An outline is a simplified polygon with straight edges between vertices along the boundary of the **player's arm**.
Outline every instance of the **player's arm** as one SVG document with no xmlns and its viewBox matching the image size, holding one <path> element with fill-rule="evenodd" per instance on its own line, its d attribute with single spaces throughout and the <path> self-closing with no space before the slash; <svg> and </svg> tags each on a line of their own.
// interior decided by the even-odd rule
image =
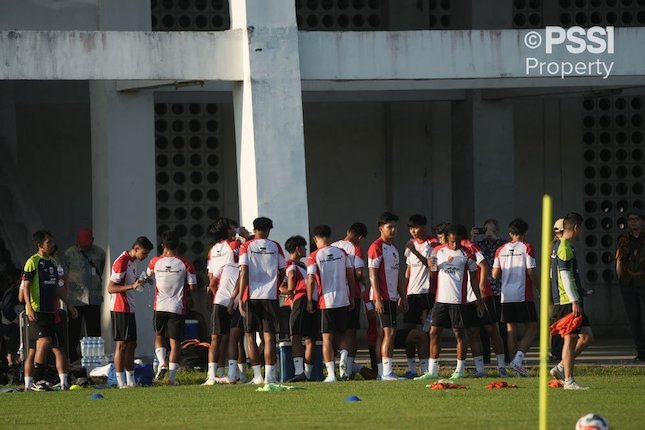
<svg viewBox="0 0 645 430">
<path fill-rule="evenodd" d="M 244 296 L 248 287 L 249 274 L 247 265 L 240 265 L 240 273 L 238 281 L 239 283 L 239 291 L 240 303 Z M 240 305 L 239 309 L 242 316 L 244 316 L 246 312 L 244 311 L 244 307 Z"/>
<path fill-rule="evenodd" d="M 355 296 L 356 281 L 354 277 L 354 269 L 350 267 L 346 268 L 346 275 L 349 286 L 350 311 L 354 308 L 356 299 Z"/>
<path fill-rule="evenodd" d="M 470 275 L 470 286 L 476 298 L 477 314 L 481 317 L 484 313 L 486 308 L 485 304 L 482 299 L 482 294 L 481 294 L 479 286 L 476 281 L 477 277 L 477 271 L 475 270 L 473 271 L 469 271 Z"/>
<path fill-rule="evenodd" d="M 281 294 L 285 294 L 289 297 L 293 297 L 294 295 L 295 290 L 296 286 L 296 274 L 295 270 L 290 270 L 287 272 L 286 285 L 286 289 L 283 289 L 283 287 L 284 283 L 281 284 Z"/>
<path fill-rule="evenodd" d="M 412 241 L 408 241 L 406 245 L 406 249 L 408 250 L 419 259 L 420 262 L 426 267 L 428 267 L 429 263 L 428 258 L 426 257 L 417 250 Z"/>
<path fill-rule="evenodd" d="M 378 268 L 369 267 L 369 277 L 372 288 L 372 291 L 374 295 L 374 301 L 375 311 L 380 314 L 384 313 L 383 312 L 383 306 L 378 277 Z"/>
<path fill-rule="evenodd" d="M 407 284 L 404 277 L 399 273 L 397 287 L 399 293 L 399 297 L 398 304 L 405 313 L 408 309 L 407 294 Z"/>
<path fill-rule="evenodd" d="M 137 278 L 137 279 L 133 284 L 125 285 L 120 285 L 116 283 L 111 279 L 108 284 L 108 293 L 112 294 L 123 293 L 137 288 L 142 285 L 141 280 Z"/>
<path fill-rule="evenodd" d="M 307 274 L 307 310 L 310 314 L 314 312 L 313 305 L 313 294 L 315 285 L 315 275 L 311 274 Z"/>
<path fill-rule="evenodd" d="M 30 294 L 30 289 L 31 281 L 26 279 L 23 281 L 22 298 L 24 299 L 25 307 L 28 317 L 29 321 L 36 321 L 37 317 L 31 305 Z"/>
<path fill-rule="evenodd" d="M 500 267 L 493 267 L 492 272 L 492 276 L 495 280 L 499 280 L 501 277 L 502 271 Z"/>
<path fill-rule="evenodd" d="M 478 265 L 479 269 L 480 267 L 479 285 L 480 293 L 484 294 L 486 284 L 490 271 L 489 265 L 485 259 L 484 259 L 479 262 Z"/>
<path fill-rule="evenodd" d="M 229 314 L 233 314 L 233 310 L 235 306 L 236 298 L 237 297 L 238 297 L 240 287 L 239 276 L 238 277 L 235 284 L 235 286 L 233 292 L 232 292 L 228 307 L 228 310 Z M 243 306 L 239 306 L 240 308 Z M 212 299 L 211 302 L 212 304 Z"/>
</svg>

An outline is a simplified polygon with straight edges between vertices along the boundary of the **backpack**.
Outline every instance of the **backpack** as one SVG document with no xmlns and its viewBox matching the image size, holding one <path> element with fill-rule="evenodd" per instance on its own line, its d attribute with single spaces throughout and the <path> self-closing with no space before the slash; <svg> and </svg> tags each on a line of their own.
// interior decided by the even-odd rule
<svg viewBox="0 0 645 430">
<path fill-rule="evenodd" d="M 197 339 L 190 339 L 182 342 L 181 347 L 181 354 L 180 363 L 183 368 L 193 369 L 203 371 L 207 369 L 208 361 L 208 355 L 209 343 L 201 342 Z"/>
</svg>

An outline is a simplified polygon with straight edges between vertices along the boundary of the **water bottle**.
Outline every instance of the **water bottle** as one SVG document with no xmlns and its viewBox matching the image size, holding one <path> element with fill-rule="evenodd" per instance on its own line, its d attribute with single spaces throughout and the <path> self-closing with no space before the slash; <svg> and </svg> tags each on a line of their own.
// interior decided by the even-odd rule
<svg viewBox="0 0 645 430">
<path fill-rule="evenodd" d="M 143 291 L 143 286 L 152 282 L 151 278 L 148 276 L 146 271 L 143 271 L 139 277 L 140 283 L 140 284 L 136 289 L 138 292 Z"/>
<path fill-rule="evenodd" d="M 87 348 L 87 337 L 83 337 L 80 342 L 81 348 L 81 356 L 83 357 L 87 357 L 88 353 Z"/>
<path fill-rule="evenodd" d="M 98 354 L 97 355 L 98 346 L 96 337 L 91 337 L 91 345 L 90 352 L 89 356 L 93 358 L 97 356 Z"/>
</svg>

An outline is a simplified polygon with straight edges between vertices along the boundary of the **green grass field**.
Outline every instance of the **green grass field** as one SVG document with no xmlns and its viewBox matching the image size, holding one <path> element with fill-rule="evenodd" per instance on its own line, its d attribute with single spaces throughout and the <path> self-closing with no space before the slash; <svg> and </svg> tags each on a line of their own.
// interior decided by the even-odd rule
<svg viewBox="0 0 645 430">
<path fill-rule="evenodd" d="M 12 393 L 0 394 L 0 429 L 27 426 L 34 428 L 173 428 L 276 428 L 301 427 L 324 428 L 358 428 L 515 429 L 538 428 L 538 378 L 508 379 L 509 383 L 518 384 L 518 389 L 486 389 L 485 385 L 499 379 L 494 377 L 477 380 L 460 380 L 468 389 L 435 391 L 425 387 L 426 381 L 408 381 L 388 382 L 366 381 L 339 382 L 334 384 L 312 383 L 293 384 L 304 389 L 285 392 L 255 392 L 256 386 L 243 385 L 202 387 L 197 384 L 203 381 L 204 374 L 193 372 L 178 373 L 182 386 L 158 386 L 123 390 L 113 389 L 98 390 L 90 388 L 77 391 Z M 645 368 L 616 367 L 579 369 L 577 379 L 592 389 L 585 391 L 565 391 L 561 389 L 549 389 L 549 429 L 573 429 L 578 418 L 591 411 L 605 416 L 615 429 L 645 429 L 645 389 Z M 362 402 L 348 403 L 344 399 L 350 395 L 360 396 Z M 91 400 L 90 395 L 101 392 L 105 398 L 101 400 Z"/>
</svg>

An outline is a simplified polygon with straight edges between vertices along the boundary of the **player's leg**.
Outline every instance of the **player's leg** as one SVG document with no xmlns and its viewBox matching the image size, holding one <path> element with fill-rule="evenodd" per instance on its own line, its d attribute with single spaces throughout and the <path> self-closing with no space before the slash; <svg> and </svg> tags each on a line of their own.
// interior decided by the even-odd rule
<svg viewBox="0 0 645 430">
<path fill-rule="evenodd" d="M 172 385 L 176 384 L 176 373 L 178 369 L 180 356 L 181 346 L 181 340 L 176 338 L 169 338 L 170 350 L 169 359 L 169 363 L 168 384 Z"/>
<path fill-rule="evenodd" d="M 155 311 L 154 314 L 155 338 L 155 353 L 158 363 L 157 371 L 154 379 L 158 381 L 162 380 L 168 372 L 167 345 L 168 312 L 163 312 Z"/>
<path fill-rule="evenodd" d="M 453 327 L 453 333 L 455 337 L 456 341 L 457 362 L 455 370 L 452 375 L 450 379 L 458 379 L 464 376 L 465 368 L 465 362 L 467 354 L 467 349 L 466 336 L 465 329 L 460 327 Z"/>
<path fill-rule="evenodd" d="M 517 340 L 518 330 L 518 323 L 513 323 L 507 322 L 506 326 L 507 328 L 508 337 L 507 339 L 508 345 L 509 357 L 515 357 L 518 350 Z"/>
<path fill-rule="evenodd" d="M 469 376 L 474 377 L 481 377 L 485 376 L 484 360 L 483 355 L 483 345 L 481 339 L 480 331 L 481 331 L 480 327 L 471 327 L 466 330 L 468 341 L 471 351 L 475 366 L 475 373 Z"/>
<path fill-rule="evenodd" d="M 327 375 L 324 382 L 336 382 L 334 359 L 335 354 L 334 341 L 334 331 L 328 332 L 322 332 L 323 346 L 323 360 L 325 364 L 327 371 Z M 323 313 L 326 313 L 324 309 Z"/>
<path fill-rule="evenodd" d="M 275 332 L 271 331 L 263 332 L 264 346 L 265 372 L 265 383 L 271 383 L 276 381 L 275 373 L 276 353 L 276 336 Z"/>
<path fill-rule="evenodd" d="M 483 325 L 484 329 L 487 333 L 496 356 L 498 370 L 500 377 L 507 377 L 508 375 L 506 369 L 504 346 L 503 340 L 500 334 L 497 323 Z"/>
</svg>

